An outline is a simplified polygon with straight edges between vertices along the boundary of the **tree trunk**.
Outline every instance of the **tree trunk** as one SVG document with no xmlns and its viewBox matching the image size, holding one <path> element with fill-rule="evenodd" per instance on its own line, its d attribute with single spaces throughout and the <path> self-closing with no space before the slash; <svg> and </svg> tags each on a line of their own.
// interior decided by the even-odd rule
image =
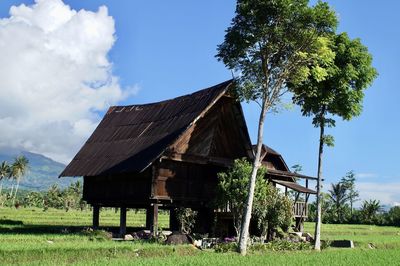
<svg viewBox="0 0 400 266">
<path fill-rule="evenodd" d="M 20 180 L 18 177 L 17 182 L 17 183 L 14 196 L 13 200 L 13 204 L 12 205 L 16 204 L 15 203 L 16 198 L 19 186 Z"/>
<path fill-rule="evenodd" d="M 351 218 L 353 218 L 353 202 L 352 198 L 350 198 L 350 202 L 351 214 Z"/>
<path fill-rule="evenodd" d="M 13 195 L 14 189 L 14 185 L 12 180 L 11 192 L 10 190 L 9 195 L 10 199 Z"/>
<path fill-rule="evenodd" d="M 249 184 L 248 191 L 248 195 L 242 222 L 239 243 L 239 251 L 242 256 L 246 255 L 247 251 L 247 246 L 249 230 L 250 223 L 253 203 L 254 193 L 256 181 L 257 172 L 260 166 L 261 151 L 263 143 L 263 131 L 267 108 L 267 102 L 265 98 L 263 100 L 262 108 L 259 119 L 258 130 L 258 134 L 256 150 L 255 156 L 254 158 L 252 171 Z"/>
<path fill-rule="evenodd" d="M 322 162 L 323 154 L 324 138 L 323 140 L 324 134 L 324 121 L 321 121 L 320 128 L 319 150 L 318 164 L 317 185 L 317 215 L 315 233 L 315 244 L 314 249 L 320 251 L 321 247 L 320 243 L 321 223 L 321 199 L 322 177 Z"/>
</svg>

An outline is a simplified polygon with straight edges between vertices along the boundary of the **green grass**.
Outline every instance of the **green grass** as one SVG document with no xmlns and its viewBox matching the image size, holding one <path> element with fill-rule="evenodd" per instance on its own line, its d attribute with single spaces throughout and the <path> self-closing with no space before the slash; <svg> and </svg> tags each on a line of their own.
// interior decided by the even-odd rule
<svg viewBox="0 0 400 266">
<path fill-rule="evenodd" d="M 105 239 L 94 240 L 82 232 L 83 228 L 91 225 L 91 213 L 87 211 L 63 211 L 51 209 L 45 212 L 40 209 L 20 209 L 0 208 L 0 265 L 132 265 L 269 265 L 399 265 L 400 259 L 400 228 L 359 225 L 322 225 L 322 238 L 327 240 L 342 239 L 350 239 L 355 241 L 356 249 L 339 249 L 329 248 L 320 252 L 308 251 L 276 252 L 270 251 L 262 253 L 257 252 L 245 257 L 241 257 L 235 253 L 228 253 L 222 254 L 211 251 L 200 251 L 191 246 L 171 246 L 147 243 L 114 241 Z M 119 214 L 111 210 L 102 210 L 100 218 L 100 225 L 108 229 L 116 230 L 119 222 Z M 128 233 L 130 228 L 137 227 L 143 225 L 145 220 L 145 213 L 129 211 L 127 215 Z M 166 227 L 168 223 L 168 216 L 162 213 L 159 218 L 162 227 Z M 304 226 L 308 232 L 313 232 L 313 223 L 308 223 Z M 377 249 L 368 249 L 369 242 L 374 245 Z"/>
</svg>

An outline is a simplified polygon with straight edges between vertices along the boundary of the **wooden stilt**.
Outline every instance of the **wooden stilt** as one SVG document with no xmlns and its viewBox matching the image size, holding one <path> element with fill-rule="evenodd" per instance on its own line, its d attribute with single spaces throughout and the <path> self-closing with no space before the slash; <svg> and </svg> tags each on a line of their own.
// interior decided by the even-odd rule
<svg viewBox="0 0 400 266">
<path fill-rule="evenodd" d="M 179 226 L 178 221 L 176 215 L 176 211 L 172 208 L 171 210 L 170 208 L 169 223 L 169 230 L 172 231 L 177 231 L 179 230 Z"/>
<path fill-rule="evenodd" d="M 100 207 L 97 205 L 93 205 L 93 229 L 95 229 L 95 230 L 99 228 L 99 217 Z"/>
<path fill-rule="evenodd" d="M 148 206 L 150 207 L 147 207 L 146 212 L 146 229 L 151 231 L 152 229 L 152 224 L 153 214 L 153 210 L 152 206 Z"/>
<path fill-rule="evenodd" d="M 154 204 L 153 207 L 153 213 L 152 226 L 152 230 L 151 230 L 153 235 L 156 236 L 158 233 L 158 204 Z"/>
<path fill-rule="evenodd" d="M 120 210 L 120 234 L 122 237 L 125 236 L 126 232 L 126 207 L 121 207 Z"/>
</svg>

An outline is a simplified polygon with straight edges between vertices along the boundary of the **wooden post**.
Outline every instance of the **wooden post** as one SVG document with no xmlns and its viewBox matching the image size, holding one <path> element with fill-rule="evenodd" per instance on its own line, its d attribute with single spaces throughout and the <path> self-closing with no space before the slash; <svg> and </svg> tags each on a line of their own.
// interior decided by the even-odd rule
<svg viewBox="0 0 400 266">
<path fill-rule="evenodd" d="M 175 209 L 173 208 L 170 209 L 169 222 L 169 230 L 172 231 L 177 231 L 179 230 L 179 226 L 177 218 Z"/>
<path fill-rule="evenodd" d="M 155 237 L 157 235 L 158 231 L 158 204 L 155 203 L 153 206 L 153 211 L 152 228 L 152 233 Z"/>
<path fill-rule="evenodd" d="M 158 228 L 158 204 L 155 203 L 153 204 L 147 208 L 146 215 L 146 229 L 149 229 L 155 237 L 156 234 L 157 236 Z"/>
<path fill-rule="evenodd" d="M 95 229 L 95 230 L 99 228 L 99 215 L 100 207 L 97 205 L 93 205 L 93 229 Z"/>
<path fill-rule="evenodd" d="M 126 232 L 126 207 L 121 207 L 120 210 L 120 234 L 123 238 L 125 236 Z"/>
<path fill-rule="evenodd" d="M 147 207 L 146 212 L 146 229 L 151 231 L 152 229 L 152 224 L 153 210 L 152 206 L 148 206 L 150 207 Z"/>
<path fill-rule="evenodd" d="M 285 196 L 289 195 L 288 194 L 288 189 L 289 188 L 285 187 Z"/>
</svg>

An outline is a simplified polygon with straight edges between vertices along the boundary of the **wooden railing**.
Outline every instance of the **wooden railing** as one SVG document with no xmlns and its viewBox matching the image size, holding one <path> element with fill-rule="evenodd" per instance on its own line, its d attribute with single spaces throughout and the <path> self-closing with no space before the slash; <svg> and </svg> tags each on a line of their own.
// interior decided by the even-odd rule
<svg viewBox="0 0 400 266">
<path fill-rule="evenodd" d="M 293 213 L 294 217 L 307 217 L 308 215 L 308 204 L 305 203 L 307 202 L 295 202 L 293 206 Z"/>
</svg>

